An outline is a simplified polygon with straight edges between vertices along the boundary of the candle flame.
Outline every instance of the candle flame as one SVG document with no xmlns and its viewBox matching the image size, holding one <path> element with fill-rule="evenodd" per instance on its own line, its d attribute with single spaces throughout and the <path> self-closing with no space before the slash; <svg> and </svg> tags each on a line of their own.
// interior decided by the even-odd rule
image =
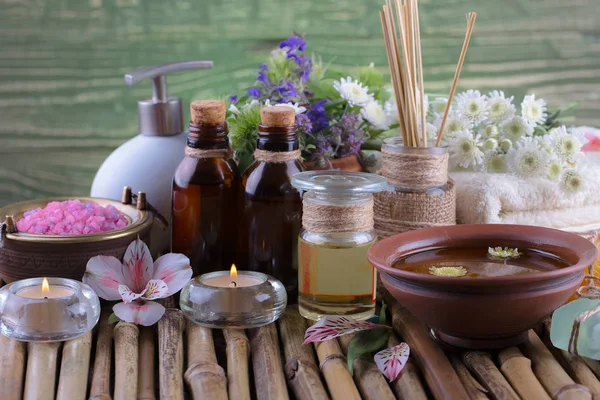
<svg viewBox="0 0 600 400">
<path fill-rule="evenodd" d="M 237 269 L 235 265 L 236 264 L 232 264 L 230 271 L 230 276 L 232 277 L 236 277 L 238 276 Z"/>
<path fill-rule="evenodd" d="M 50 290 L 48 280 L 45 278 L 43 278 L 42 287 L 41 291 L 43 292 L 41 293 L 48 293 Z"/>
</svg>

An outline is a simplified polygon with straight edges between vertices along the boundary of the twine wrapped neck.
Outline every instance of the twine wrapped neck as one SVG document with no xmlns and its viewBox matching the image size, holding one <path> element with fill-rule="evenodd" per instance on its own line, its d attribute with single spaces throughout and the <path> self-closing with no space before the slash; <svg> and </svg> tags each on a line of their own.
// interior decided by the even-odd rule
<svg viewBox="0 0 600 400">
<path fill-rule="evenodd" d="M 398 187 L 425 188 L 435 187 L 444 185 L 448 180 L 448 161 L 449 157 L 448 153 L 436 154 L 411 154 L 392 152 L 382 148 L 382 175 L 387 179 L 389 184 Z"/>
<path fill-rule="evenodd" d="M 232 149 L 229 147 L 221 149 L 209 149 L 209 150 L 193 148 L 186 146 L 185 151 L 185 155 L 191 157 L 200 159 L 217 158 L 230 158 L 232 155 Z"/>
<path fill-rule="evenodd" d="M 575 318 L 569 341 L 569 352 L 578 355 L 578 343 L 580 328 L 581 325 L 584 321 L 600 312 L 600 305 L 592 309 L 580 314 Z M 595 285 L 594 281 L 599 282 L 600 278 L 590 275 L 586 275 L 584 279 L 588 279 L 592 281 L 591 285 L 581 286 L 576 293 L 579 298 L 584 298 L 596 300 L 600 299 L 600 287 Z"/>
<path fill-rule="evenodd" d="M 289 161 L 293 161 L 301 158 L 301 150 L 296 150 L 284 152 L 276 152 L 258 149 L 255 149 L 254 156 L 255 160 L 273 163 L 284 163 Z"/>
<path fill-rule="evenodd" d="M 321 233 L 344 232 L 363 232 L 373 230 L 374 226 L 373 217 L 373 200 L 371 199 L 361 203 L 349 205 L 326 205 L 313 203 L 305 200 L 303 203 L 303 214 L 302 221 L 304 229 L 310 232 Z"/>
</svg>

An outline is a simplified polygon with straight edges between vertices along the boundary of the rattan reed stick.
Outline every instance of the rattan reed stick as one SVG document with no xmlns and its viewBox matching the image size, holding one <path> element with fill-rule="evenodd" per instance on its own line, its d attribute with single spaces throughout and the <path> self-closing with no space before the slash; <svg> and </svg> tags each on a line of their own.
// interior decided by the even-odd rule
<svg viewBox="0 0 600 400">
<path fill-rule="evenodd" d="M 463 360 L 465 364 L 469 369 L 488 390 L 492 398 L 508 400 L 520 400 L 520 398 L 510 384 L 496 367 L 489 353 L 478 351 L 470 351 L 463 354 Z"/>
<path fill-rule="evenodd" d="M 0 399 L 5 400 L 20 400 L 23 392 L 23 378 L 25 371 L 25 357 L 26 343 L 10 339 L 3 335 L 0 335 Z"/>
<path fill-rule="evenodd" d="M 224 329 L 223 332 L 226 342 L 227 372 L 228 389 L 229 397 L 241 400 L 250 400 L 249 362 L 250 352 L 250 345 L 248 337 L 243 329 Z"/>
<path fill-rule="evenodd" d="M 114 400 L 132 400 L 137 398 L 138 366 L 138 348 L 139 330 L 137 326 L 131 323 L 120 321 L 114 328 L 115 364 L 114 380 L 115 385 L 114 392 Z"/>
<path fill-rule="evenodd" d="M 252 359 L 255 383 L 258 400 L 284 400 L 289 398 L 285 377 L 284 377 L 276 326 L 274 323 L 261 327 L 248 330 L 249 338 L 250 338 Z"/>
<path fill-rule="evenodd" d="M 159 392 L 161 400 L 183 400 L 184 389 L 183 380 L 183 353 L 184 349 L 183 340 L 183 334 L 185 323 L 185 318 L 183 314 L 180 310 L 168 308 L 158 324 L 159 378 Z"/>
<path fill-rule="evenodd" d="M 54 400 L 57 362 L 60 343 L 52 342 L 54 343 L 28 343 L 28 356 L 24 395 L 23 400 Z"/>
<path fill-rule="evenodd" d="M 458 355 L 452 354 L 450 357 L 450 361 L 454 369 L 459 377 L 470 397 L 470 400 L 486 400 L 490 398 L 485 394 L 489 392 L 473 377 L 468 369 L 464 364 Z"/>
<path fill-rule="evenodd" d="M 90 400 L 106 400 L 111 399 L 111 394 L 110 385 L 113 336 L 113 326 L 108 324 L 108 319 L 110 312 L 103 310 L 99 324 L 98 332 L 96 340 L 96 347 L 94 359 L 93 372 L 90 393 Z"/>
<path fill-rule="evenodd" d="M 224 370 L 217 362 L 214 345 L 212 330 L 193 323 L 188 321 L 187 328 L 187 369 L 185 373 L 185 380 L 190 388 L 194 399 L 228 400 L 226 376 Z"/>
<path fill-rule="evenodd" d="M 156 351 L 155 334 L 154 328 L 150 327 L 140 327 L 138 359 L 139 363 L 138 378 L 138 395 L 137 400 L 155 400 L 155 385 L 154 381 L 155 375 L 155 355 Z"/>
<path fill-rule="evenodd" d="M 510 347 L 499 352 L 498 356 L 500 365 L 500 369 L 512 386 L 522 399 L 550 400 L 549 396 L 534 374 L 531 367 L 531 361 L 523 355 L 519 349 L 515 347 Z"/>
<path fill-rule="evenodd" d="M 287 380 L 297 400 L 327 399 L 328 396 L 320 376 L 320 372 L 316 362 L 314 351 L 312 346 L 303 344 L 304 334 L 307 328 L 306 321 L 298 312 L 297 308 L 292 306 L 287 308 L 278 321 L 280 335 L 283 345 L 286 363 L 284 369 Z"/>
<path fill-rule="evenodd" d="M 91 353 L 92 333 L 88 332 L 87 334 L 73 340 L 64 343 L 60 368 L 60 374 L 56 400 L 82 400 L 86 399 L 87 386 Z"/>
<path fill-rule="evenodd" d="M 400 400 L 427 400 L 427 395 L 420 378 L 420 374 L 418 368 L 410 356 L 399 378 L 392 382 L 392 388 L 396 396 Z M 388 340 L 388 347 L 393 347 L 401 343 L 394 334 L 390 333 Z"/>
<path fill-rule="evenodd" d="M 353 364 L 354 372 L 354 380 L 364 400 L 395 400 L 395 397 L 385 378 L 381 373 L 372 360 L 360 358 L 355 360 Z M 341 336 L 338 340 L 344 353 L 347 355 L 348 347 L 355 334 Z"/>
<path fill-rule="evenodd" d="M 522 345 L 522 349 L 527 357 L 532 360 L 533 370 L 542 385 L 553 399 L 559 400 L 576 399 L 584 400 L 592 398 L 591 394 L 588 389 L 584 386 L 576 384 L 570 376 L 566 373 L 534 331 L 530 329 L 527 341 Z"/>
</svg>

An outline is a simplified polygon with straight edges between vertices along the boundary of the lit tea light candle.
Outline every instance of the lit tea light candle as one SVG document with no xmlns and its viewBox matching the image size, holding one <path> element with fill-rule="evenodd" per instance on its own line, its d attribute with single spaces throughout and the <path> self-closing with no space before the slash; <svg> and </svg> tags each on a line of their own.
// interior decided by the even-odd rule
<svg viewBox="0 0 600 400">
<path fill-rule="evenodd" d="M 247 287 L 251 286 L 258 285 L 264 282 L 266 280 L 250 275 L 238 275 L 237 269 L 234 263 L 229 271 L 229 275 L 222 275 L 212 276 L 202 280 L 202 283 L 209 286 L 226 288 L 227 287 L 234 288 Z"/>
<path fill-rule="evenodd" d="M 43 278 L 42 284 L 29 287 L 20 290 L 16 292 L 18 296 L 31 299 L 50 299 L 66 297 L 73 295 L 75 293 L 74 290 L 67 287 L 55 285 L 51 286 L 49 284 L 47 278 Z"/>
</svg>

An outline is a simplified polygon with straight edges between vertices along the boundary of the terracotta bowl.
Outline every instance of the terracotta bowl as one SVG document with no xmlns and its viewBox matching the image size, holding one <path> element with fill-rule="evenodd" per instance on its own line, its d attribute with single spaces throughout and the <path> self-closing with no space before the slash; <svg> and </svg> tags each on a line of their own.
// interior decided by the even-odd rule
<svg viewBox="0 0 600 400">
<path fill-rule="evenodd" d="M 0 209 L 0 224 L 4 217 L 12 216 L 15 223 L 20 219 L 25 211 L 45 206 L 52 201 L 61 201 L 78 199 L 84 202 L 92 201 L 103 206 L 112 205 L 124 214 L 129 223 L 126 227 L 105 232 L 82 235 L 47 235 L 23 233 L 15 231 L 6 225 L 0 229 L 0 277 L 7 283 L 22 279 L 37 277 L 60 277 L 81 280 L 85 271 L 87 261 L 92 257 L 98 255 L 114 256 L 121 259 L 130 243 L 138 236 L 149 245 L 149 235 L 153 220 L 152 214 L 144 210 L 137 209 L 135 205 L 122 203 L 118 201 L 98 198 L 65 198 L 50 198 L 16 203 Z"/>
<path fill-rule="evenodd" d="M 592 264 L 597 256 L 597 249 L 591 242 L 575 234 L 547 228 L 515 225 L 457 225 L 417 230 L 399 234 L 383 240 L 372 246 L 368 254 L 369 261 L 379 270 L 381 279 L 385 287 L 398 302 L 431 328 L 438 339 L 452 346 L 474 349 L 491 349 L 517 345 L 525 340 L 527 331 L 567 301 L 570 295 L 578 288 L 584 277 L 584 269 Z M 521 275 L 498 277 L 475 278 L 434 276 L 405 271 L 393 267 L 396 261 L 408 254 L 441 247 L 480 247 L 485 248 L 499 246 L 535 249 L 555 255 L 568 262 L 570 266 L 552 271 Z"/>
</svg>

